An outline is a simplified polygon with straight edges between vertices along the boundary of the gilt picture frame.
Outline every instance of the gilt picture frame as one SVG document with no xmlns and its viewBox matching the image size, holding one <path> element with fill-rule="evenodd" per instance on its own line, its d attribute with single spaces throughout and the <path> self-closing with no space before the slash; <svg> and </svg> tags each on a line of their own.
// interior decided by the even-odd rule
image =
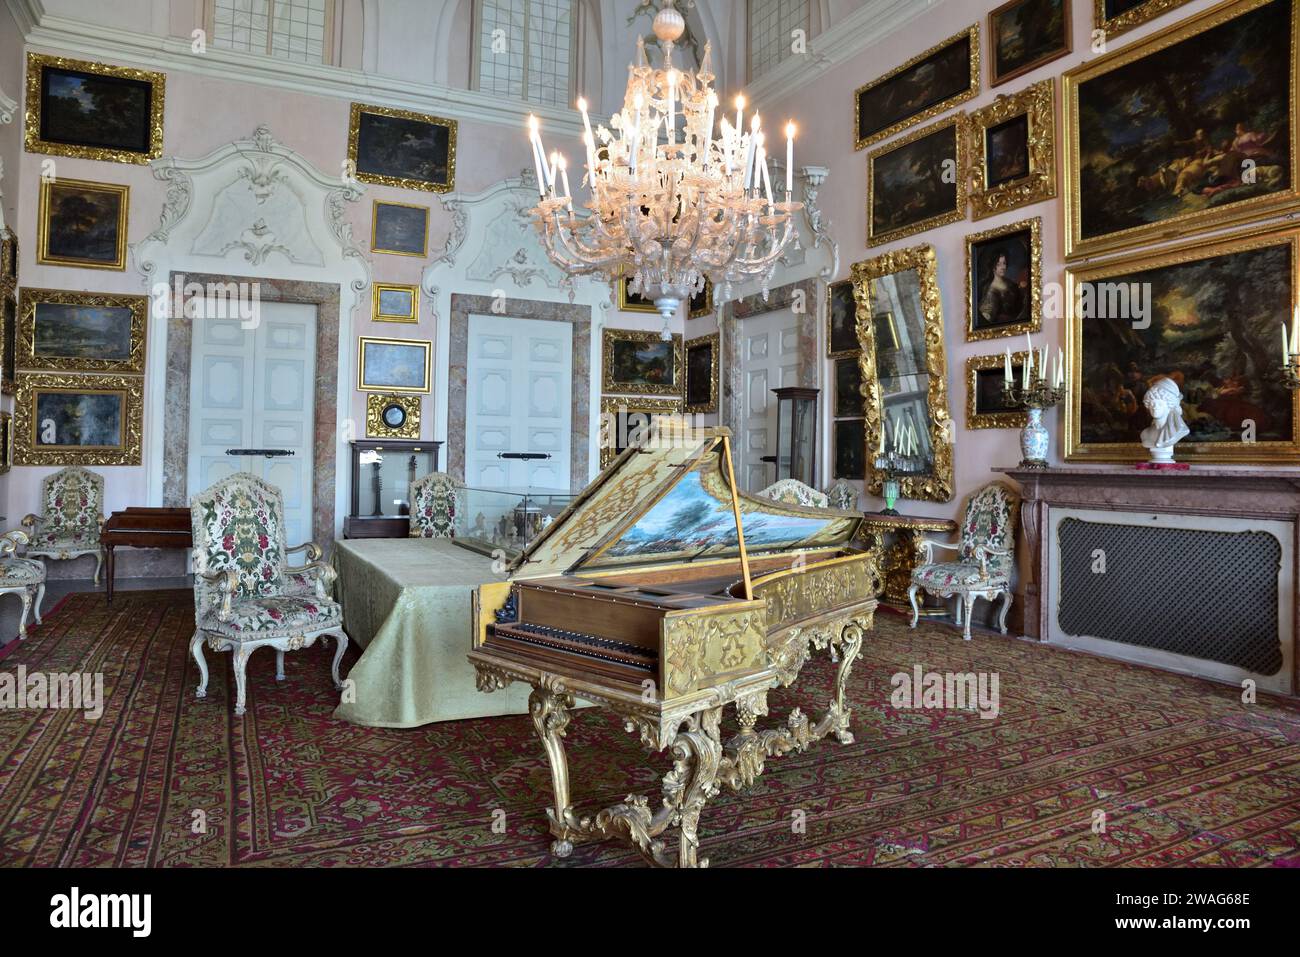
<svg viewBox="0 0 1300 957">
<path fill-rule="evenodd" d="M 681 334 L 673 334 L 670 340 L 663 340 L 658 332 L 617 329 L 604 329 L 602 344 L 602 393 L 633 395 L 682 396 L 684 352 Z"/>
<path fill-rule="evenodd" d="M 657 314 L 658 310 L 653 301 L 646 298 L 641 294 L 631 292 L 629 288 L 631 277 L 624 277 L 616 281 L 616 288 L 617 308 L 621 311 L 653 314 Z"/>
<path fill-rule="evenodd" d="M 990 86 L 997 87 L 1069 54 L 1072 50 L 1072 19 L 1071 0 L 1010 0 L 988 13 L 988 28 Z"/>
<path fill-rule="evenodd" d="M 1040 332 L 1042 327 L 1042 219 L 1035 217 L 967 236 L 965 265 L 966 341 L 979 341 Z"/>
<path fill-rule="evenodd" d="M 866 479 L 866 460 L 865 419 L 851 419 L 832 422 L 832 461 L 833 479 L 855 480 L 860 481 Z"/>
<path fill-rule="evenodd" d="M 860 87 L 854 92 L 854 121 L 855 149 L 860 151 L 913 125 L 940 115 L 951 108 L 976 96 L 980 91 L 980 27 L 977 23 L 915 56 L 895 69 Z"/>
<path fill-rule="evenodd" d="M 412 340 L 371 337 L 360 337 L 358 341 L 357 390 L 365 392 L 420 393 L 427 394 L 431 392 L 432 342 L 427 340 Z"/>
<path fill-rule="evenodd" d="M 125 271 L 130 190 L 128 186 L 67 179 L 41 180 L 38 215 L 37 264 L 121 271 Z"/>
<path fill-rule="evenodd" d="M 371 252 L 422 258 L 427 257 L 430 208 L 423 205 L 374 200 L 372 210 Z"/>
<path fill-rule="evenodd" d="M 865 402 L 862 392 L 861 366 L 857 356 L 835 359 L 833 366 L 832 418 L 861 418 L 865 416 Z"/>
<path fill-rule="evenodd" d="M 714 287 L 712 281 L 705 277 L 703 290 L 693 295 L 688 304 L 687 319 L 698 319 L 707 316 L 713 312 L 715 308 Z"/>
<path fill-rule="evenodd" d="M 357 180 L 364 183 L 439 193 L 454 191 L 458 125 L 456 120 L 406 110 L 355 103 L 351 105 L 347 156 Z"/>
<path fill-rule="evenodd" d="M 967 386 L 967 428 L 974 430 L 1015 428 L 1023 428 L 1028 422 L 1027 412 L 1007 402 L 1003 389 L 1005 378 L 1005 352 L 991 355 L 972 356 L 966 360 Z M 1021 382 L 1028 352 L 1012 353 L 1012 371 L 1015 383 Z"/>
<path fill-rule="evenodd" d="M 720 389 L 720 363 L 719 358 L 720 334 L 716 333 L 685 341 L 685 363 L 684 412 L 713 415 L 718 412 L 718 400 Z"/>
<path fill-rule="evenodd" d="M 27 152 L 110 162 L 144 164 L 162 156 L 166 74 L 162 73 L 28 52 L 26 67 L 26 113 L 23 144 Z"/>
<path fill-rule="evenodd" d="M 144 374 L 149 298 L 144 296 L 90 293 L 46 289 L 24 288 L 20 294 L 16 365 L 23 370 Z"/>
<path fill-rule="evenodd" d="M 420 290 L 418 285 L 386 283 L 375 282 L 372 289 L 372 319 L 377 322 L 417 324 L 419 320 L 419 306 Z"/>
<path fill-rule="evenodd" d="M 1118 36 L 1186 4 L 1192 0 L 1093 0 L 1094 10 L 1094 26 L 1108 39 Z"/>
<path fill-rule="evenodd" d="M 0 474 L 8 473 L 11 469 L 13 464 L 13 415 L 8 411 L 0 411 Z"/>
<path fill-rule="evenodd" d="M 1065 455 L 1068 462 L 1139 462 L 1150 458 L 1139 437 L 1151 420 L 1142 403 L 1146 389 L 1160 377 L 1174 378 L 1183 394 L 1182 414 L 1191 433 L 1176 446 L 1179 463 L 1251 463 L 1294 462 L 1300 455 L 1300 393 L 1289 391 L 1282 377 L 1280 329 L 1289 326 L 1300 291 L 1300 227 L 1277 231 L 1262 227 L 1232 236 L 1189 241 L 1127 258 L 1066 268 L 1066 299 L 1070 309 L 1067 331 L 1067 358 L 1071 387 L 1066 410 Z"/>
<path fill-rule="evenodd" d="M 1073 259 L 1120 250 L 1197 231 L 1251 222 L 1300 207 L 1300 185 L 1296 173 L 1298 133 L 1295 118 L 1300 75 L 1300 5 L 1288 0 L 1230 0 L 1066 73 L 1062 81 L 1065 105 L 1066 259 Z M 1133 96 L 1133 90 L 1164 90 L 1162 96 Z"/>
<path fill-rule="evenodd" d="M 366 436 L 370 438 L 404 439 L 415 440 L 420 439 L 422 398 L 417 394 L 396 394 L 372 393 L 367 395 Z"/>
<path fill-rule="evenodd" d="M 14 417 L 14 464 L 26 466 L 137 466 L 141 464 L 143 413 L 143 376 L 54 373 L 22 373 L 18 378 Z"/>
<path fill-rule="evenodd" d="M 18 312 L 17 298 L 13 287 L 0 287 L 0 394 L 13 395 L 16 390 L 16 367 Z"/>
<path fill-rule="evenodd" d="M 966 115 L 959 114 L 911 133 L 868 155 L 868 247 L 886 244 L 966 218 L 968 181 Z"/>
<path fill-rule="evenodd" d="M 19 245 L 16 234 L 7 226 L 0 230 L 0 287 L 9 287 L 16 286 L 17 282 Z"/>
<path fill-rule="evenodd" d="M 971 113 L 967 127 L 972 218 L 978 220 L 1056 198 L 1058 193 L 1056 152 L 1055 81 L 1049 78 L 1012 94 L 1000 97 L 992 103 Z"/>
<path fill-rule="evenodd" d="M 827 298 L 827 358 L 834 359 L 847 356 L 855 356 L 861 349 L 857 334 L 857 309 L 852 280 L 848 279 L 829 284 Z"/>
<path fill-rule="evenodd" d="M 603 396 L 601 402 L 600 469 L 608 468 L 627 447 L 625 443 L 628 439 L 649 428 L 655 416 L 680 416 L 683 411 L 682 400 L 678 398 Z"/>
</svg>

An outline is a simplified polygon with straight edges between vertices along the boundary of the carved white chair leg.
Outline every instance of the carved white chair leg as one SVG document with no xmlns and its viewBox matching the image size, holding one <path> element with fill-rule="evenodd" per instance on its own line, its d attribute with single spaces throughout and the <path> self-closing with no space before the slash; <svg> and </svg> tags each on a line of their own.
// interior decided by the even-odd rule
<svg viewBox="0 0 1300 957">
<path fill-rule="evenodd" d="M 912 584 L 909 589 L 908 596 L 912 610 L 912 618 L 910 624 L 910 628 L 916 628 L 919 618 L 919 608 L 917 600 L 917 595 L 920 585 Z"/>
<path fill-rule="evenodd" d="M 276 681 L 281 682 L 285 680 L 284 662 L 285 658 L 285 652 L 281 649 L 276 649 Z"/>
<path fill-rule="evenodd" d="M 1001 605 L 999 615 L 999 629 L 1001 634 L 1007 634 L 1007 629 L 1006 622 L 1009 610 L 1012 600 L 1012 594 L 1009 589 L 1003 591 L 1001 599 Z"/>
<path fill-rule="evenodd" d="M 101 549 L 95 553 L 96 557 L 96 567 L 94 575 L 94 584 L 97 588 L 100 582 L 101 572 L 104 560 L 104 551 Z"/>
<path fill-rule="evenodd" d="M 27 635 L 27 620 L 33 601 L 33 597 L 31 589 L 25 588 L 21 594 L 22 608 L 18 636 L 20 640 L 25 639 Z"/>
<path fill-rule="evenodd" d="M 41 611 L 42 604 L 46 589 L 46 582 L 42 582 L 37 585 L 34 609 L 35 620 L 37 624 L 43 624 Z"/>
<path fill-rule="evenodd" d="M 205 698 L 207 694 L 208 670 L 202 648 L 204 641 L 203 632 L 196 631 L 190 642 L 190 651 L 198 666 L 200 674 L 200 681 L 196 693 L 196 698 Z"/>
<path fill-rule="evenodd" d="M 959 597 L 959 609 L 964 603 L 965 609 L 965 614 L 963 638 L 968 641 L 972 639 L 971 632 L 971 624 L 973 616 L 973 611 L 976 595 L 969 592 Z"/>
<path fill-rule="evenodd" d="M 345 634 L 340 633 L 336 636 L 337 642 L 337 648 L 333 658 L 332 667 L 332 675 L 335 688 L 341 692 L 343 689 L 343 685 L 340 675 L 340 667 L 342 659 L 348 646 L 348 639 Z"/>
<path fill-rule="evenodd" d="M 963 625 L 964 617 L 963 618 L 964 608 L 964 596 L 958 593 L 955 611 L 955 623 L 959 626 Z"/>
<path fill-rule="evenodd" d="M 251 650 L 241 645 L 236 645 L 233 650 L 233 663 L 236 691 L 235 717 L 245 715 L 246 689 L 246 666 Z"/>
</svg>

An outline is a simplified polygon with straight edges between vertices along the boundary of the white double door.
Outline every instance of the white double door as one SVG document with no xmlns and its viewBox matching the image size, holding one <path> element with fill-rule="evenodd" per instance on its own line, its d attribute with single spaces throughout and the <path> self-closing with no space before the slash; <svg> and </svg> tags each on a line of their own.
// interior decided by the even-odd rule
<svg viewBox="0 0 1300 957">
<path fill-rule="evenodd" d="M 293 546 L 312 540 L 316 306 L 291 303 L 262 303 L 258 321 L 245 323 L 236 318 L 221 318 L 220 303 L 210 302 L 202 317 L 193 319 L 192 338 L 188 483 L 190 496 L 237 472 L 248 471 L 280 489 L 284 498 L 287 545 Z M 285 450 L 293 454 L 271 458 L 260 455 L 231 455 L 230 450 Z"/>
<path fill-rule="evenodd" d="M 573 396 L 573 328 L 570 323 L 472 314 L 469 319 L 466 382 L 465 462 L 467 483 L 470 487 L 569 491 L 573 404 L 578 401 L 585 409 L 589 398 Z M 513 457 L 523 452 L 535 457 L 527 459 Z"/>
<path fill-rule="evenodd" d="M 773 389 L 799 385 L 799 318 L 789 309 L 762 314 L 739 322 L 741 385 L 739 480 L 744 490 L 752 493 L 760 491 L 776 480 L 776 464 L 762 460 L 777 454 L 777 404 Z"/>
</svg>

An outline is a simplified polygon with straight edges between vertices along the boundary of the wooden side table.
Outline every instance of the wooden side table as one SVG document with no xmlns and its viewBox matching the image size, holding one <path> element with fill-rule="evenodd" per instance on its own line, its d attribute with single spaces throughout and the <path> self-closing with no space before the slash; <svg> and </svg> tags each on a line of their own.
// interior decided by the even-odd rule
<svg viewBox="0 0 1300 957">
<path fill-rule="evenodd" d="M 873 552 L 884 583 L 882 603 L 910 613 L 911 607 L 908 597 L 912 571 L 917 567 L 918 542 L 928 533 L 940 533 L 950 535 L 957 530 L 957 523 L 952 520 L 903 515 L 889 515 L 868 512 L 861 526 L 874 536 Z M 941 616 L 949 613 L 946 608 L 923 608 L 920 613 L 924 616 Z M 892 537 L 892 543 L 886 543 L 886 536 Z"/>
</svg>

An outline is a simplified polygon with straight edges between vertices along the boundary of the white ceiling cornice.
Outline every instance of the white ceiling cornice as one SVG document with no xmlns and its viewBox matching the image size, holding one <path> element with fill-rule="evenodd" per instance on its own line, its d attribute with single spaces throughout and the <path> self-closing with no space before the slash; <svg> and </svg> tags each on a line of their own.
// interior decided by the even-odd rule
<svg viewBox="0 0 1300 957">
<path fill-rule="evenodd" d="M 793 55 L 759 79 L 749 84 L 748 97 L 755 103 L 784 99 L 809 85 L 835 67 L 851 59 L 899 30 L 918 17 L 940 4 L 944 0 L 868 0 L 864 5 L 809 42 L 807 55 Z M 897 57 L 900 64 L 907 59 L 907 55 Z"/>
<path fill-rule="evenodd" d="M 317 66 L 210 48 L 203 54 L 193 52 L 189 39 L 151 36 L 47 14 L 39 0 L 5 0 L 24 33 L 28 45 L 88 59 L 105 60 L 152 70 L 178 71 L 229 81 L 245 82 L 307 94 L 444 115 L 456 119 L 524 129 L 527 112 L 534 112 L 552 133 L 581 135 L 581 123 L 575 111 L 525 103 L 476 91 L 405 80 L 330 66 Z"/>
</svg>

